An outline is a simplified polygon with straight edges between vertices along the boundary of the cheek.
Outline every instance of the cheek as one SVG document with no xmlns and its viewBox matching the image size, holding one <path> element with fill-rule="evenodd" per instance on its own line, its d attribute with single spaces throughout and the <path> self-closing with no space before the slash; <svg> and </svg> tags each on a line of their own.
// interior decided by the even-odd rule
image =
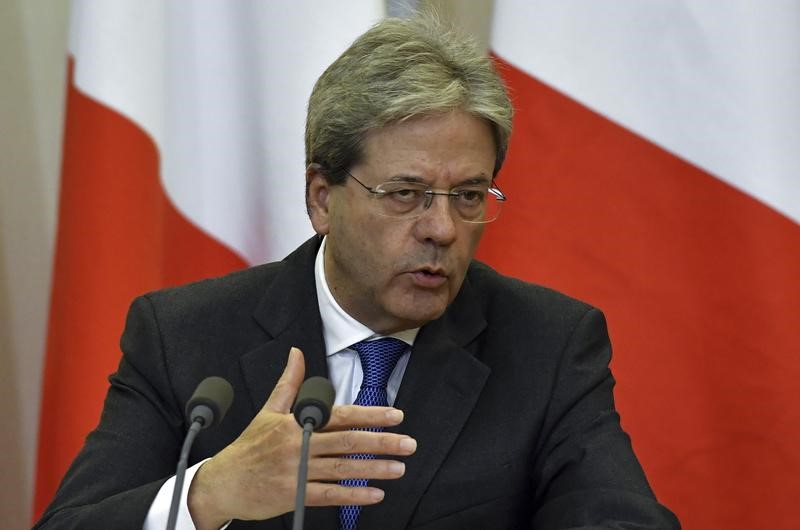
<svg viewBox="0 0 800 530">
<path fill-rule="evenodd" d="M 482 235 L 485 225 L 465 225 L 463 232 L 459 236 L 458 248 L 456 254 L 458 274 L 454 275 L 453 279 L 450 285 L 454 292 L 451 294 L 454 296 L 460 287 L 470 263 L 473 258 Z"/>
<path fill-rule="evenodd" d="M 386 226 L 386 219 L 364 216 L 357 219 L 353 219 L 341 229 L 342 240 L 347 242 L 346 247 L 347 255 L 342 255 L 344 259 L 350 259 L 357 275 L 353 280 L 362 284 L 369 284 L 373 287 L 380 287 L 389 281 L 397 263 L 401 261 L 404 251 L 396 237 L 397 233 L 392 226 Z"/>
<path fill-rule="evenodd" d="M 373 260 L 389 264 L 395 264 L 406 255 L 412 255 L 414 251 L 414 239 L 410 233 L 410 228 L 397 220 L 381 216 L 376 216 L 369 218 L 365 218 L 356 235 L 361 241 L 364 247 L 368 249 L 373 254 Z"/>
<path fill-rule="evenodd" d="M 472 242 L 472 252 L 474 252 L 480 240 L 487 225 L 485 224 L 478 224 L 476 225 L 466 227 L 469 229 L 469 233 L 468 237 Z"/>
<path fill-rule="evenodd" d="M 459 235 L 459 244 L 458 259 L 464 262 L 462 265 L 466 268 L 473 257 L 483 233 L 485 226 L 484 224 L 478 224 L 472 225 L 464 224 L 462 227 L 462 231 Z"/>
</svg>

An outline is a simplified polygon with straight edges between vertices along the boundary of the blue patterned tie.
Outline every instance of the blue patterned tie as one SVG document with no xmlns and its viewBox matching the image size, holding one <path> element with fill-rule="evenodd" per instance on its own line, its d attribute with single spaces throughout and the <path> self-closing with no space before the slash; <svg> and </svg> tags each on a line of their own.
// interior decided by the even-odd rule
<svg viewBox="0 0 800 530">
<path fill-rule="evenodd" d="M 358 353 L 360 358 L 363 372 L 363 380 L 358 394 L 354 404 L 366 406 L 388 406 L 387 387 L 388 380 L 398 361 L 408 346 L 405 342 L 392 338 L 382 338 L 374 341 L 363 341 L 349 347 Z M 340 530 L 356 530 L 361 506 L 340 506 Z M 340 481 L 341 485 L 351 487 L 362 487 L 367 485 L 367 479 L 348 479 Z M 358 459 L 374 459 L 376 455 L 368 454 L 357 454 L 350 457 Z M 383 431 L 381 427 L 374 427 L 362 429 L 375 432 Z"/>
</svg>

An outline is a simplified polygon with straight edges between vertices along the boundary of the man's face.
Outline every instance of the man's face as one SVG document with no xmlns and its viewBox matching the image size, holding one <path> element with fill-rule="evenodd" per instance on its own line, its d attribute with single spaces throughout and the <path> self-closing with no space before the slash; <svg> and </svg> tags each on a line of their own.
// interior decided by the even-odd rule
<svg viewBox="0 0 800 530">
<path fill-rule="evenodd" d="M 446 196 L 436 196 L 429 208 L 417 218 L 399 219 L 380 215 L 377 199 L 350 177 L 343 185 L 329 186 L 322 174 L 312 168 L 307 172 L 312 223 L 316 231 L 327 236 L 324 260 L 327 280 L 333 296 L 346 312 L 376 332 L 387 333 L 420 326 L 439 317 L 457 294 L 485 226 L 462 221 Z M 418 179 L 437 190 L 447 190 L 480 178 L 490 183 L 495 162 L 495 146 L 490 126 L 482 120 L 461 111 L 415 118 L 371 132 L 366 138 L 363 162 L 349 169 L 352 175 L 370 188 L 393 179 Z"/>
</svg>

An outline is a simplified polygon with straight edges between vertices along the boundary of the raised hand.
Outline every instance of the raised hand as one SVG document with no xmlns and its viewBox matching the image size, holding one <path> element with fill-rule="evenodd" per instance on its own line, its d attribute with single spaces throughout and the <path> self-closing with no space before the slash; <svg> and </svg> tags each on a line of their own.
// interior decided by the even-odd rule
<svg viewBox="0 0 800 530">
<path fill-rule="evenodd" d="M 302 431 L 289 411 L 304 377 L 304 356 L 298 348 L 291 349 L 285 370 L 263 408 L 235 441 L 200 467 L 190 486 L 188 504 L 195 525 L 199 530 L 219 528 L 231 519 L 260 520 L 271 518 L 293 510 Z M 360 427 L 391 427 L 402 422 L 403 412 L 390 407 L 365 407 L 350 405 L 333 407 L 330 421 L 323 432 L 314 434 L 311 438 L 306 504 L 310 506 L 355 505 L 375 504 L 383 499 L 383 491 L 373 487 L 342 487 L 335 482 L 347 478 L 392 479 L 401 477 L 405 470 L 404 463 L 395 460 L 381 459 L 358 460 L 344 457 L 351 454 L 368 453 L 379 455 L 408 456 L 416 450 L 416 441 L 409 436 L 392 433 L 351 430 Z"/>
</svg>

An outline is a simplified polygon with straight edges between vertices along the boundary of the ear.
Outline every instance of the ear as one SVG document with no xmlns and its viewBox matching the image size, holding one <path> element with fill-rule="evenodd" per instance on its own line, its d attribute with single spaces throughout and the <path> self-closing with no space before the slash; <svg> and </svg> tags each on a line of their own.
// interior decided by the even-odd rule
<svg viewBox="0 0 800 530">
<path fill-rule="evenodd" d="M 316 233 L 322 235 L 328 234 L 330 227 L 330 222 L 329 201 L 331 186 L 318 164 L 310 164 L 306 170 L 306 183 L 308 191 L 308 203 L 309 213 L 312 225 Z"/>
</svg>

